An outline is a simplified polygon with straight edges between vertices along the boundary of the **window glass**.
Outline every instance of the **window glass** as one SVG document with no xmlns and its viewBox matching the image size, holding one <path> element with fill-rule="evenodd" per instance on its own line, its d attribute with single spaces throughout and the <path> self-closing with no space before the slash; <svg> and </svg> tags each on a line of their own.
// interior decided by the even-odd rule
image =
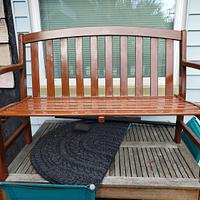
<svg viewBox="0 0 200 200">
<path fill-rule="evenodd" d="M 145 27 L 158 28 L 173 29 L 174 16 L 175 0 L 56 0 L 40 0 L 40 10 L 42 30 L 48 30 L 72 27 L 95 26 L 102 26 L 113 25 L 128 26 Z M 113 37 L 113 77 L 119 77 L 120 69 L 120 42 L 119 37 Z M 135 69 L 135 51 L 134 47 L 135 41 L 135 37 L 128 37 L 128 77 L 134 77 Z M 104 37 L 98 37 L 98 51 L 99 77 L 104 77 L 105 73 L 104 46 Z M 90 46 L 88 37 L 83 39 L 84 71 L 84 77 L 90 77 L 90 63 L 89 48 Z M 75 44 L 74 39 L 69 39 L 68 43 L 69 59 L 69 73 L 70 77 L 75 77 Z M 150 40 L 146 38 L 144 41 L 144 76 L 149 76 L 150 72 Z M 165 61 L 164 40 L 159 40 L 159 76 L 165 76 Z M 55 77 L 60 78 L 60 60 L 59 41 L 54 42 L 54 51 Z"/>
</svg>

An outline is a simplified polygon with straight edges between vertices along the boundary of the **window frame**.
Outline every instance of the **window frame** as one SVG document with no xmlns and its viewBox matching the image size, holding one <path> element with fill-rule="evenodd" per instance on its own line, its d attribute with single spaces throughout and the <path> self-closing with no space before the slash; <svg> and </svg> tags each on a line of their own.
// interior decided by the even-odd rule
<svg viewBox="0 0 200 200">
<path fill-rule="evenodd" d="M 186 25 L 187 8 L 188 0 L 176 0 L 175 13 L 174 25 L 174 29 L 172 30 L 184 30 Z M 29 0 L 28 3 L 31 26 L 31 30 L 32 32 L 36 32 L 41 31 L 41 26 L 39 0 Z M 178 89 L 179 81 L 179 57 L 179 53 L 178 42 L 175 42 L 174 47 L 174 87 Z M 40 79 L 40 83 L 42 87 L 46 87 L 47 82 L 45 74 L 44 63 L 44 61 L 43 48 L 41 43 L 39 43 L 39 65 Z M 165 77 L 159 77 L 158 79 L 158 83 L 161 88 L 165 85 Z M 150 78 L 143 78 L 143 81 L 144 87 L 149 85 L 150 81 Z M 61 85 L 61 78 L 55 78 L 55 86 L 60 87 Z M 129 85 L 134 86 L 135 80 L 135 78 L 128 78 Z M 84 84 L 87 86 L 91 85 L 90 84 L 90 78 L 84 78 Z M 102 86 L 106 85 L 105 84 L 105 79 L 103 78 L 99 78 L 99 84 Z M 76 83 L 75 78 L 70 78 L 70 84 L 75 87 Z M 114 78 L 113 81 L 114 81 L 114 85 L 118 86 L 119 82 L 120 84 L 119 78 Z"/>
</svg>

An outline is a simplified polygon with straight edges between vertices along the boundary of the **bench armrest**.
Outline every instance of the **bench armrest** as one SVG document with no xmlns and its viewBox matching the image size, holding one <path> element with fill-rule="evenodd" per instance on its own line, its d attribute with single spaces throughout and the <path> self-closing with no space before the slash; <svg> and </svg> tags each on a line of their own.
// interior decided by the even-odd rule
<svg viewBox="0 0 200 200">
<path fill-rule="evenodd" d="M 200 71 L 200 63 L 189 62 L 187 61 L 182 61 L 182 66 L 185 67 L 190 67 L 195 69 L 199 69 Z"/>
<path fill-rule="evenodd" d="M 0 64 L 0 75 L 8 72 L 15 71 L 21 69 L 23 69 L 24 65 L 22 64 L 12 64 L 10 65 L 3 65 L 1 66 Z"/>
</svg>

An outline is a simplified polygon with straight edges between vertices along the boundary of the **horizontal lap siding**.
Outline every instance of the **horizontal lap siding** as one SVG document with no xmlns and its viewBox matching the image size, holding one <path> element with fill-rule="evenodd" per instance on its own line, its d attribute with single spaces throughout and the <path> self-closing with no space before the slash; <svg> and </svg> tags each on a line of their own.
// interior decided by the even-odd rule
<svg viewBox="0 0 200 200">
<path fill-rule="evenodd" d="M 3 0 L 0 0 L 0 64 L 3 65 L 10 64 L 11 60 L 10 62 L 10 53 L 9 48 L 8 33 L 7 26 L 5 16 L 3 5 Z"/>
<path fill-rule="evenodd" d="M 28 2 L 27 0 L 11 0 L 11 1 L 13 12 L 14 21 L 15 29 L 16 34 L 21 33 L 27 33 L 31 32 L 31 24 L 29 15 Z M 28 45 L 26 49 L 26 53 L 27 59 L 26 58 L 27 67 L 27 71 L 26 69 L 27 75 L 27 85 L 28 95 L 32 95 L 32 86 L 31 67 L 30 46 L 31 45 Z M 45 117 L 41 118 L 37 118 L 33 117 L 31 119 L 32 129 L 32 133 L 34 134 L 45 120 L 50 119 Z"/>
<path fill-rule="evenodd" d="M 188 5 L 187 28 L 188 33 L 187 34 L 187 59 L 196 62 L 200 62 L 200 22 L 199 24 L 200 18 L 200 1 L 198 0 L 190 0 Z M 191 101 L 196 103 L 200 103 L 200 86 L 199 82 L 200 78 L 200 70 L 188 69 L 187 72 L 187 99 Z"/>
<path fill-rule="evenodd" d="M 22 1 L 16 0 L 12 0 L 12 5 L 14 21 L 16 36 L 17 38 L 17 34 L 22 33 L 27 33 L 31 32 L 29 15 L 28 10 L 28 4 L 26 0 Z M 27 64 L 27 81 L 28 95 L 30 95 L 32 94 L 30 90 L 32 89 L 32 85 L 30 79 L 31 81 L 31 70 L 30 59 L 30 55 L 29 50 L 30 52 L 30 47 L 27 47 L 26 50 L 27 60 L 26 58 Z"/>
</svg>

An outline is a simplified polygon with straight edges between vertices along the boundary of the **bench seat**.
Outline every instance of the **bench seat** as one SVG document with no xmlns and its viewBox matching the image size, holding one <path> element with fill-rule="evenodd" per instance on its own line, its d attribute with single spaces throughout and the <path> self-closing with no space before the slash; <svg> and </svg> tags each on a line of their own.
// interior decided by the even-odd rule
<svg viewBox="0 0 200 200">
<path fill-rule="evenodd" d="M 97 96 L 99 97 L 50 97 L 48 98 L 28 97 L 19 102 L 15 103 L 3 108 L 0 113 L 1 116 L 128 116 L 153 116 L 186 115 L 200 115 L 200 107 L 192 103 L 185 101 L 181 97 L 177 96 L 145 96 L 139 97 L 131 96 L 103 97 Z"/>
</svg>

